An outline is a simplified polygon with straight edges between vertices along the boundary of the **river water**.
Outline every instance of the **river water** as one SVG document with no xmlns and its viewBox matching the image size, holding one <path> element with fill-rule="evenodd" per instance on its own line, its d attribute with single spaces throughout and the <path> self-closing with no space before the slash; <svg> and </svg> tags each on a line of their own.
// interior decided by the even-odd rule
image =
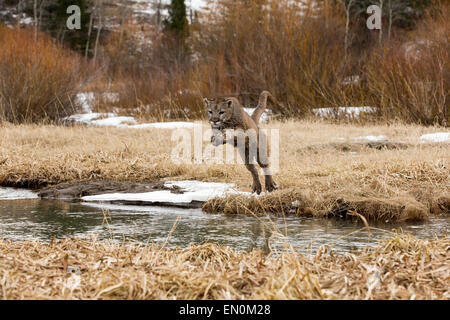
<svg viewBox="0 0 450 320">
<path fill-rule="evenodd" d="M 420 238 L 431 238 L 448 234 L 450 223 L 450 216 L 433 218 L 426 222 L 378 224 L 370 224 L 378 229 L 372 229 L 370 239 L 367 231 L 361 222 L 336 219 L 302 218 L 293 216 L 285 217 L 257 217 L 242 215 L 205 214 L 199 209 L 183 209 L 162 207 L 113 205 L 89 203 L 73 203 L 33 199 L 25 200 L 0 200 L 0 238 L 15 240 L 30 240 L 39 239 L 45 243 L 53 237 L 57 239 L 72 237 L 125 240 L 163 244 L 169 247 L 187 247 L 190 243 L 199 244 L 210 242 L 231 247 L 240 250 L 262 249 L 266 251 L 270 248 L 275 249 L 287 243 L 306 253 L 314 253 L 320 245 L 329 245 L 340 252 L 348 252 L 369 245 L 375 245 L 378 240 L 389 235 L 389 231 L 399 228 Z"/>
</svg>

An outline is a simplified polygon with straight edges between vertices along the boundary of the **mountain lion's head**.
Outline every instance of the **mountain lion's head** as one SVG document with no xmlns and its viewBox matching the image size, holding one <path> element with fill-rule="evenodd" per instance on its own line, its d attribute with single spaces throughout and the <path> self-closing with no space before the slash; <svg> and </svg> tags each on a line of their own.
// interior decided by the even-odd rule
<svg viewBox="0 0 450 320">
<path fill-rule="evenodd" d="M 212 128 L 222 130 L 224 127 L 224 123 L 231 119 L 233 112 L 233 99 L 230 98 L 212 99 L 205 98 L 204 101 L 206 108 L 207 115 Z"/>
</svg>

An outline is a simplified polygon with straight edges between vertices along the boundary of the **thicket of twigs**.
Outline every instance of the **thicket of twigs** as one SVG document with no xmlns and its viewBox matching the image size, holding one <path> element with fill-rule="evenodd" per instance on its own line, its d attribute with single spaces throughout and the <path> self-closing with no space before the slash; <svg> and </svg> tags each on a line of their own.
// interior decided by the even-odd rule
<svg viewBox="0 0 450 320">
<path fill-rule="evenodd" d="M 388 21 L 383 19 L 383 32 L 381 40 L 378 30 L 368 30 L 365 24 L 366 15 L 356 21 L 350 16 L 347 25 L 346 8 L 338 2 L 324 1 L 320 9 L 302 8 L 288 0 L 268 1 L 267 7 L 256 1 L 221 2 L 205 13 L 190 26 L 190 34 L 184 50 L 172 46 L 163 35 L 152 31 L 149 43 L 143 45 L 133 40 L 136 28 L 130 25 L 121 32 L 112 35 L 105 51 L 110 67 L 113 86 L 123 94 L 122 106 L 140 107 L 144 114 L 163 115 L 165 110 L 174 108 L 173 117 L 202 117 L 202 96 L 236 95 L 246 104 L 255 104 L 258 94 L 263 90 L 270 90 L 287 107 L 281 111 L 276 105 L 274 110 L 284 116 L 306 117 L 312 108 L 347 106 L 372 106 L 378 108 L 377 117 L 384 120 L 401 119 L 407 122 L 447 125 L 450 117 L 448 107 L 450 48 L 448 37 L 450 26 L 448 21 L 449 5 L 443 2 L 434 6 L 409 30 L 393 28 L 387 32 Z"/>
<path fill-rule="evenodd" d="M 83 76 L 83 63 L 76 54 L 64 49 L 43 34 L 39 34 L 39 38 L 35 39 L 34 33 L 29 30 L 11 29 L 0 25 L 0 119 L 16 123 L 30 122 L 57 121 L 75 111 L 77 107 L 73 102 L 74 96 L 81 87 Z"/>
<path fill-rule="evenodd" d="M 412 123 L 449 125 L 448 95 L 450 79 L 449 4 L 444 1 L 434 1 L 408 29 L 395 27 L 384 14 L 381 36 L 379 30 L 370 30 L 365 26 L 366 14 L 355 17 L 350 14 L 358 1 L 319 1 L 318 5 L 300 6 L 298 1 L 285 0 L 275 1 L 252 0 L 248 1 L 219 1 L 190 21 L 189 36 L 181 40 L 152 21 L 136 23 L 123 17 L 118 27 L 100 35 L 101 43 L 96 42 L 95 58 L 87 58 L 101 75 L 87 88 L 78 88 L 87 75 L 81 76 L 79 70 L 88 68 L 81 65 L 78 57 L 56 45 L 35 30 L 19 31 L 1 27 L 0 68 L 0 117 L 4 120 L 16 122 L 36 122 L 44 120 L 57 120 L 68 113 L 75 90 L 114 91 L 120 93 L 120 101 L 115 105 L 135 114 L 150 118 L 200 118 L 204 116 L 202 97 L 237 96 L 247 105 L 253 105 L 261 90 L 270 90 L 284 105 L 283 110 L 273 105 L 275 113 L 285 117 L 306 117 L 312 108 L 347 106 L 370 106 L 378 108 L 374 118 L 390 121 L 396 119 Z"/>
</svg>

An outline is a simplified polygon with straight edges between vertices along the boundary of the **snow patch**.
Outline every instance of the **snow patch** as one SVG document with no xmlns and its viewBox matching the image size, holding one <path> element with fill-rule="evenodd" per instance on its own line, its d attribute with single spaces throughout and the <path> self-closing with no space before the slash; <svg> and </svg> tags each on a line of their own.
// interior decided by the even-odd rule
<svg viewBox="0 0 450 320">
<path fill-rule="evenodd" d="M 86 113 L 92 113 L 92 107 L 91 107 L 95 102 L 95 94 L 92 92 L 87 92 L 83 93 L 79 93 L 76 95 L 75 102 L 79 105 L 81 106 L 83 112 Z"/>
<path fill-rule="evenodd" d="M 136 201 L 152 203 L 190 203 L 193 201 L 198 201 L 203 202 L 216 197 L 223 197 L 229 194 L 237 194 L 252 195 L 248 192 L 240 192 L 234 189 L 235 185 L 231 183 L 202 182 L 193 180 L 194 181 L 171 181 L 165 183 L 165 187 L 170 188 L 175 186 L 180 188 L 185 193 L 173 193 L 169 190 L 165 190 L 142 193 L 117 193 L 88 196 L 81 197 L 83 201 Z"/>
<path fill-rule="evenodd" d="M 363 106 L 361 107 L 349 107 L 327 108 L 318 108 L 312 109 L 312 111 L 314 115 L 322 118 L 335 117 L 340 117 L 342 116 L 350 118 L 354 117 L 358 117 L 361 113 L 374 113 L 378 110 L 374 107 L 367 106 Z"/>
<path fill-rule="evenodd" d="M 125 116 L 112 116 L 107 118 L 96 120 L 91 121 L 92 126 L 93 125 L 100 126 L 105 126 L 124 127 L 128 127 L 127 123 L 133 124 L 133 125 L 137 123 L 135 119 L 133 117 Z"/>
<path fill-rule="evenodd" d="M 64 120 L 68 122 L 72 122 L 84 124 L 88 126 L 106 126 L 120 128 L 145 129 L 147 128 L 166 129 L 174 129 L 185 128 L 190 129 L 201 125 L 200 123 L 176 121 L 172 122 L 162 122 L 146 123 L 138 124 L 134 117 L 128 116 L 118 116 L 114 113 L 87 113 L 85 114 L 75 114 L 65 118 Z"/>
<path fill-rule="evenodd" d="M 389 139 L 385 136 L 383 135 L 379 135 L 377 136 L 359 136 L 352 139 L 357 140 L 363 140 L 372 142 L 376 142 L 385 141 Z"/>
<path fill-rule="evenodd" d="M 271 111 L 270 109 L 265 109 L 265 110 L 261 115 L 260 119 L 260 123 L 267 123 L 270 117 Z M 251 116 L 256 109 L 257 108 L 244 108 L 244 110 L 247 114 Z"/>
<path fill-rule="evenodd" d="M 192 122 L 179 122 L 173 121 L 175 122 L 164 122 L 146 123 L 127 126 L 129 128 L 143 129 L 148 128 L 168 129 L 172 129 L 189 128 L 187 129 L 193 128 L 199 126 L 201 126 L 201 124 Z"/>
<path fill-rule="evenodd" d="M 18 189 L 6 187 L 0 187 L 0 200 L 9 200 L 30 199 L 34 199 L 39 198 L 37 194 L 29 190 L 22 189 Z"/>
<path fill-rule="evenodd" d="M 420 137 L 421 142 L 449 142 L 450 140 L 450 132 L 439 132 L 435 133 L 425 134 Z"/>
<path fill-rule="evenodd" d="M 119 94 L 114 92 L 105 92 L 101 94 L 97 94 L 94 92 L 83 92 L 77 94 L 75 100 L 76 104 L 81 107 L 83 113 L 78 114 L 74 114 L 63 119 L 69 123 L 80 123 L 89 126 L 107 126 L 121 128 L 131 128 L 140 129 L 151 128 L 166 129 L 193 128 L 202 124 L 190 122 L 183 122 L 179 121 L 171 122 L 159 122 L 138 124 L 134 117 L 128 116 L 117 116 L 117 113 L 121 110 L 118 108 L 113 108 L 114 112 L 112 113 L 98 113 L 92 112 L 94 106 L 97 102 L 99 97 L 106 103 L 115 103 L 119 102 Z"/>
<path fill-rule="evenodd" d="M 106 117 L 106 118 L 110 117 L 114 117 L 116 115 L 113 113 L 86 113 L 82 114 L 75 114 L 68 117 L 64 118 L 65 121 L 72 122 L 83 123 L 81 124 L 91 125 L 95 119 L 101 118 L 102 117 Z"/>
</svg>

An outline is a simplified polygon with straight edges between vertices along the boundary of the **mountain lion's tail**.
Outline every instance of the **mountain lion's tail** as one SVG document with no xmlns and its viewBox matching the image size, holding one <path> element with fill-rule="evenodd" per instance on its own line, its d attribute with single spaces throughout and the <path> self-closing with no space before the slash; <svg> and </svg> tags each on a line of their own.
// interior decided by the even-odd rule
<svg viewBox="0 0 450 320">
<path fill-rule="evenodd" d="M 275 99 L 271 93 L 267 91 L 264 91 L 260 94 L 258 104 L 256 108 L 251 117 L 255 122 L 257 124 L 258 124 L 261 116 L 264 112 L 266 108 L 267 100 L 269 97 L 272 102 L 281 106 L 283 106 L 282 104 Z"/>
</svg>

